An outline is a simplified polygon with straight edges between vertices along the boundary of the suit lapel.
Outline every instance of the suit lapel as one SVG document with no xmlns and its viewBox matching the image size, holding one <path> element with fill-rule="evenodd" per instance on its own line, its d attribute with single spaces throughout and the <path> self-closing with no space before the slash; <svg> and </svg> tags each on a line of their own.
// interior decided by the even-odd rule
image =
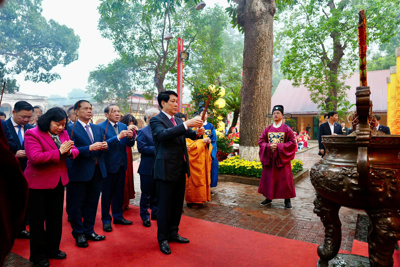
<svg viewBox="0 0 400 267">
<path fill-rule="evenodd" d="M 116 136 L 115 130 L 114 129 L 110 121 L 109 123 L 107 119 L 105 123 L 106 123 L 107 134 L 112 137 Z M 108 130 L 107 127 L 107 123 L 108 125 Z M 108 139 L 107 137 L 106 139 Z"/>
<path fill-rule="evenodd" d="M 172 122 L 163 112 L 160 112 L 160 115 L 162 119 L 169 127 L 170 128 L 174 127 L 173 123 Z M 178 139 L 183 145 L 185 143 L 184 140 L 183 136 L 179 136 Z M 176 123 L 177 125 L 179 124 L 177 123 Z"/>
<path fill-rule="evenodd" d="M 86 138 L 86 143 L 91 143 L 91 141 L 86 131 L 80 122 L 75 123 L 78 125 L 75 126 L 76 130 L 78 130 L 83 137 L 85 140 Z"/>
<path fill-rule="evenodd" d="M 11 118 L 6 121 L 7 123 L 8 128 L 11 133 L 12 136 L 14 140 L 17 145 L 17 150 L 22 150 L 20 149 L 24 147 L 22 146 L 21 146 L 18 136 L 15 130 L 15 128 L 12 122 L 11 123 Z"/>
<path fill-rule="evenodd" d="M 38 132 L 42 139 L 43 139 L 53 148 L 57 148 L 57 147 L 54 141 L 48 132 L 44 132 L 39 130 L 36 132 Z M 62 144 L 62 141 L 61 142 Z"/>
<path fill-rule="evenodd" d="M 96 127 L 91 127 L 95 124 L 90 123 L 91 129 L 92 129 L 93 137 L 94 142 L 102 142 L 102 140 L 97 140 L 97 138 L 99 135 Z"/>
<path fill-rule="evenodd" d="M 161 119 L 170 127 L 174 127 L 174 126 L 171 120 L 162 112 L 160 112 Z"/>
</svg>

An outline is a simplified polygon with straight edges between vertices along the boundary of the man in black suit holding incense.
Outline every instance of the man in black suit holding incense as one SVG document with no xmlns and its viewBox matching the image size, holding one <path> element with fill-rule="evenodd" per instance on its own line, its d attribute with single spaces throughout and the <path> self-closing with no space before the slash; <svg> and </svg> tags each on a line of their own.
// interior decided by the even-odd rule
<svg viewBox="0 0 400 267">
<path fill-rule="evenodd" d="M 388 135 L 390 135 L 391 134 L 390 129 L 388 126 L 380 125 L 380 123 L 381 117 L 378 115 L 373 115 L 372 122 L 374 128 L 378 131 L 380 131 Z"/>
<path fill-rule="evenodd" d="M 190 176 L 186 143 L 185 138 L 196 139 L 202 138 L 205 132 L 202 126 L 203 122 L 199 116 L 185 122 L 179 118 L 174 116 L 178 111 L 178 95 L 173 91 L 165 91 L 158 94 L 158 102 L 161 109 L 161 112 L 150 120 L 150 124 L 155 148 L 155 159 L 153 177 L 156 184 L 156 189 L 159 209 L 157 219 L 158 231 L 157 236 L 161 252 L 167 255 L 171 253 L 169 242 L 185 243 L 189 243 L 189 239 L 180 236 L 178 233 L 183 204 L 184 192 L 185 194 L 186 174 Z M 190 130 L 191 127 L 199 127 L 197 131 Z"/>
<path fill-rule="evenodd" d="M 318 135 L 319 147 L 319 151 L 323 158 L 324 156 L 326 151 L 324 146 L 321 141 L 321 136 L 326 135 L 341 135 L 343 134 L 341 125 L 335 122 L 338 120 L 338 114 L 336 111 L 332 111 L 327 114 L 328 116 L 328 121 L 324 123 L 321 124 L 319 130 Z"/>
</svg>

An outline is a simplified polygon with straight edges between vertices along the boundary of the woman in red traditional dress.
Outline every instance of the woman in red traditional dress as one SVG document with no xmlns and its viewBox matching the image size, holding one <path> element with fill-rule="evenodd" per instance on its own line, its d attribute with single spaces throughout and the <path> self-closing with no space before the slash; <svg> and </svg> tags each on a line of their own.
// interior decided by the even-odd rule
<svg viewBox="0 0 400 267">
<path fill-rule="evenodd" d="M 135 197 L 134 180 L 133 167 L 132 148 L 128 146 L 126 146 L 127 153 L 127 157 L 128 167 L 127 165 L 125 184 L 124 195 L 123 210 L 125 210 L 129 209 L 129 203 L 130 199 L 134 199 Z M 137 126 L 137 121 L 132 114 L 128 114 L 121 118 L 121 122 L 127 125 L 127 126 L 132 125 Z M 135 130 L 138 131 L 138 129 L 136 126 Z"/>
<path fill-rule="evenodd" d="M 234 144 L 234 140 L 240 138 L 240 134 L 237 131 L 236 127 L 232 127 L 231 129 L 231 133 L 228 136 L 228 138 L 232 139 L 232 140 L 231 144 L 233 145 Z"/>
</svg>

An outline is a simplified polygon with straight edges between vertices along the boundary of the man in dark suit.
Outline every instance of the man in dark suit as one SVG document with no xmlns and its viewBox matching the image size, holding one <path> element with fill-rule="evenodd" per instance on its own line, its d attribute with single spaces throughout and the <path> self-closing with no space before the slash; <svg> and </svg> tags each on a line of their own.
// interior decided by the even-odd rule
<svg viewBox="0 0 400 267">
<path fill-rule="evenodd" d="M 67 112 L 68 118 L 68 126 L 71 125 L 73 125 L 77 120 L 77 116 L 74 109 L 74 106 L 73 106 L 69 108 L 68 108 Z"/>
<path fill-rule="evenodd" d="M 327 114 L 328 116 L 328 121 L 326 122 L 321 124 L 319 130 L 318 134 L 319 150 L 319 154 L 323 157 L 325 154 L 325 148 L 321 141 L 321 136 L 326 135 L 341 135 L 343 134 L 341 125 L 335 122 L 338 120 L 338 114 L 336 111 L 332 111 Z"/>
<path fill-rule="evenodd" d="M 341 123 L 342 131 L 343 135 L 347 135 L 349 131 L 349 129 L 350 128 L 346 127 L 346 124 L 343 120 Z"/>
<path fill-rule="evenodd" d="M 75 129 L 72 124 L 68 126 L 68 132 L 74 142 L 75 147 L 79 150 L 79 156 L 74 159 L 68 159 L 68 168 L 69 182 L 67 192 L 68 213 L 73 231 L 72 234 L 76 241 L 77 247 L 88 247 L 87 240 L 98 241 L 104 240 L 105 236 L 98 235 L 94 231 L 95 220 L 103 180 L 107 174 L 103 155 L 103 151 L 108 149 L 107 143 L 103 141 L 104 131 L 97 125 L 90 123 L 90 119 L 93 117 L 92 106 L 89 101 L 81 100 L 75 103 L 74 108 L 78 118 L 75 124 Z"/>
<path fill-rule="evenodd" d="M 112 215 L 114 224 L 131 225 L 133 221 L 126 220 L 123 216 L 123 202 L 125 181 L 127 165 L 127 153 L 126 146 L 132 147 L 135 143 L 136 131 L 134 131 L 134 125 L 127 126 L 123 123 L 119 122 L 121 114 L 118 106 L 113 104 L 105 108 L 104 112 L 107 120 L 98 125 L 106 132 L 106 140 L 110 149 L 105 154 L 105 158 L 107 173 L 107 178 L 103 181 L 101 202 L 102 208 L 102 214 L 103 230 L 107 232 L 112 232 L 110 209 L 112 204 Z"/>
<path fill-rule="evenodd" d="M 157 219 L 158 206 L 153 183 L 152 171 L 154 163 L 155 155 L 155 150 L 150 126 L 149 125 L 145 127 L 138 131 L 137 140 L 137 147 L 140 154 L 141 152 L 141 159 L 138 171 L 140 175 L 141 198 L 140 199 L 140 216 L 145 227 L 151 227 L 150 216 L 148 211 L 148 207 L 149 203 L 152 211 L 151 216 L 152 221 Z M 153 117 L 159 114 L 159 110 L 153 108 L 145 111 L 146 119 L 148 121 Z"/>
<path fill-rule="evenodd" d="M 388 126 L 380 125 L 380 123 L 381 117 L 378 115 L 373 115 L 372 121 L 373 127 L 377 130 L 382 132 L 388 135 L 390 135 L 391 134 L 390 129 Z"/>
<path fill-rule="evenodd" d="M 168 241 L 183 243 L 188 243 L 189 239 L 180 236 L 178 233 L 183 204 L 184 192 L 185 194 L 186 174 L 190 177 L 190 171 L 188 161 L 188 156 L 186 142 L 185 138 L 189 138 L 194 140 L 202 137 L 205 132 L 202 119 L 198 116 L 193 119 L 184 122 L 179 118 L 173 118 L 178 111 L 178 95 L 172 91 L 165 91 L 158 94 L 158 104 L 162 110 L 158 115 L 149 120 L 155 146 L 155 161 L 153 173 L 153 177 L 156 183 L 156 187 L 158 203 L 158 214 L 157 219 L 158 231 L 157 236 L 161 252 L 168 254 L 172 253 Z M 198 127 L 197 132 L 190 129 L 190 127 Z"/>
<path fill-rule="evenodd" d="M 0 119 L 1 121 L 5 121 L 6 119 L 6 114 L 4 112 L 0 112 Z"/>
<path fill-rule="evenodd" d="M 34 127 L 28 124 L 30 120 L 33 115 L 33 109 L 32 105 L 25 101 L 19 101 L 15 103 L 14 108 L 12 112 L 12 117 L 6 120 L 6 124 L 10 133 L 11 133 L 12 139 L 9 139 L 10 148 L 17 158 L 18 158 L 22 171 L 24 171 L 26 167 L 27 163 L 27 159 L 24 146 L 24 138 L 25 132 L 29 129 Z M 26 230 L 27 220 L 27 214 L 26 216 L 20 234 L 16 237 L 21 238 L 30 238 L 30 233 Z M 12 145 L 13 141 L 16 145 Z"/>
<path fill-rule="evenodd" d="M 6 121 L 1 121 L 5 137 L 7 138 L 9 146 L 9 148 L 14 154 L 15 152 L 13 151 L 17 151 L 17 144 L 13 138 L 13 137 L 9 129 L 8 128 Z"/>
</svg>

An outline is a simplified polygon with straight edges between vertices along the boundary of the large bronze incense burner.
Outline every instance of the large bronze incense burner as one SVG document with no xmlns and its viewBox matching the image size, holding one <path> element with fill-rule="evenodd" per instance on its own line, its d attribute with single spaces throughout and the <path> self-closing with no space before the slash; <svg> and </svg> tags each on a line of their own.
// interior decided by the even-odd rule
<svg viewBox="0 0 400 267">
<path fill-rule="evenodd" d="M 365 210 L 370 219 L 370 226 L 368 238 L 369 248 L 369 259 L 371 266 L 393 266 L 393 260 L 392 256 L 396 242 L 400 239 L 400 136 L 385 135 L 379 132 L 371 131 L 369 124 L 371 117 L 372 104 L 370 100 L 370 89 L 366 84 L 366 72 L 360 69 L 361 80 L 361 86 L 356 89 L 356 110 L 359 123 L 353 136 L 323 136 L 322 141 L 326 149 L 326 153 L 323 159 L 312 167 L 310 175 L 311 181 L 316 191 L 316 195 L 314 212 L 319 216 L 325 227 L 325 244 L 318 246 L 319 266 L 328 266 L 328 261 L 335 257 L 339 251 L 341 240 L 341 224 L 338 213 L 341 206 Z M 366 18 L 360 13 L 360 21 Z M 362 45 L 360 41 L 360 56 Z M 362 57 L 361 62 L 366 64 Z"/>
</svg>

